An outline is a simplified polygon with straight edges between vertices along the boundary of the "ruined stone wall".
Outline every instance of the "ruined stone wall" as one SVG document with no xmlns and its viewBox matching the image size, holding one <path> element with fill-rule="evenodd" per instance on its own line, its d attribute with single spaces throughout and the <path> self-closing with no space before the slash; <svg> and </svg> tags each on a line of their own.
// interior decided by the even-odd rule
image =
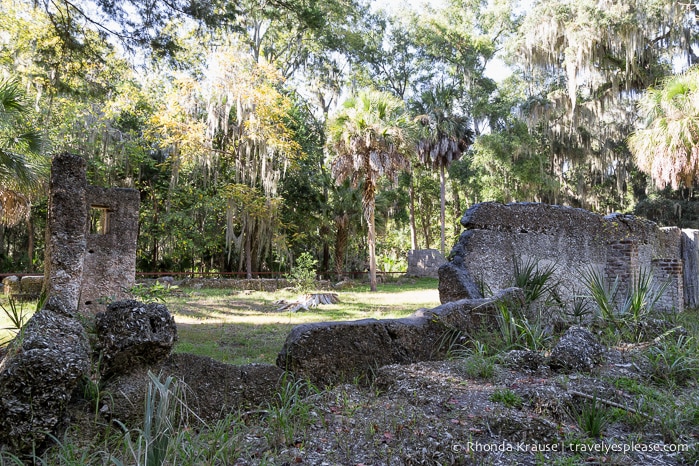
<svg viewBox="0 0 699 466">
<path fill-rule="evenodd" d="M 88 207 L 92 211 L 91 223 L 88 228 L 81 293 L 80 310 L 88 310 L 92 313 L 103 310 L 105 300 L 124 299 L 131 297 L 128 291 L 135 283 L 135 272 L 138 225 L 138 213 L 140 198 L 138 191 L 131 189 L 114 188 L 108 189 L 92 186 L 88 186 L 86 198 Z"/>
<path fill-rule="evenodd" d="M 438 278 L 438 270 L 446 261 L 444 257 L 439 250 L 433 249 L 424 249 L 422 250 L 412 250 L 408 252 L 407 259 L 408 266 L 406 275 L 412 277 L 427 277 Z"/>
<path fill-rule="evenodd" d="M 45 281 L 44 288 L 52 308 L 62 309 L 73 311 L 77 310 L 80 299 L 80 290 L 82 279 L 84 254 L 86 246 L 86 227 L 88 218 L 86 200 L 87 183 L 85 173 L 87 163 L 80 157 L 68 154 L 60 154 L 55 156 L 52 162 L 49 190 L 45 260 Z"/>
<path fill-rule="evenodd" d="M 450 264 L 439 273 L 454 275 L 454 267 L 481 286 L 494 291 L 513 285 L 514 260 L 538 261 L 541 266 L 555 265 L 555 278 L 561 282 L 559 289 L 565 301 L 585 293 L 581 278 L 581 272 L 593 269 L 611 280 L 618 276 L 620 280 L 620 296 L 624 296 L 633 278 L 642 270 L 651 271 L 657 284 L 669 281 L 665 294 L 658 307 L 664 310 L 682 310 L 684 306 L 684 285 L 682 251 L 683 233 L 677 228 L 659 228 L 652 222 L 626 215 L 613 215 L 605 217 L 580 209 L 534 203 L 521 203 L 505 205 L 497 203 L 483 203 L 474 206 L 465 213 L 460 223 L 466 228 L 452 252 Z M 459 296 L 458 286 L 455 290 L 440 290 L 440 297 L 444 302 L 470 295 Z"/>
<path fill-rule="evenodd" d="M 86 179 L 86 163 L 81 157 L 65 153 L 56 155 L 52 161 L 49 196 L 44 286 L 50 308 L 64 310 L 72 313 L 76 311 L 94 313 L 104 309 L 107 301 L 129 296 L 124 292 L 134 285 L 138 224 L 139 194 L 137 190 L 116 188 L 106 189 L 88 185 Z"/>
</svg>

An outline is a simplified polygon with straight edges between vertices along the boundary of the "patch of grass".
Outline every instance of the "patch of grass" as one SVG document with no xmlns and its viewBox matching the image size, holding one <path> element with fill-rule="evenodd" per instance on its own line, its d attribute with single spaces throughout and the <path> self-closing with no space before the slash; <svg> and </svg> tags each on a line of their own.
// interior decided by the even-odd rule
<svg viewBox="0 0 699 466">
<path fill-rule="evenodd" d="M 306 397 L 310 394 L 317 394 L 318 390 L 311 384 L 303 380 L 294 380 L 285 376 L 280 389 L 274 402 L 269 404 L 267 419 L 269 429 L 268 443 L 273 446 L 288 446 L 301 443 L 313 421 L 312 412 L 313 405 L 307 401 Z"/>
<path fill-rule="evenodd" d="M 699 350 L 695 339 L 690 336 L 681 336 L 675 340 L 673 339 L 664 339 L 656 346 L 651 347 L 646 353 L 646 356 L 651 368 L 651 376 L 655 381 L 665 384 L 683 384 L 696 378 L 699 373 Z"/>
<path fill-rule="evenodd" d="M 609 414 L 603 404 L 598 402 L 596 398 L 593 400 L 583 403 L 579 411 L 574 409 L 572 416 L 579 429 L 591 438 L 600 438 L 608 424 L 610 419 Z"/>
<path fill-rule="evenodd" d="M 493 378 L 495 374 L 495 367 L 498 356 L 489 356 L 487 346 L 479 341 L 472 341 L 473 348 L 466 348 L 453 352 L 453 356 L 457 359 L 463 359 L 463 370 L 466 375 L 471 378 L 478 378 L 488 380 Z"/>
<path fill-rule="evenodd" d="M 522 398 L 510 389 L 496 389 L 489 397 L 490 401 L 501 403 L 510 408 L 518 408 L 522 407 L 523 403 Z"/>
</svg>

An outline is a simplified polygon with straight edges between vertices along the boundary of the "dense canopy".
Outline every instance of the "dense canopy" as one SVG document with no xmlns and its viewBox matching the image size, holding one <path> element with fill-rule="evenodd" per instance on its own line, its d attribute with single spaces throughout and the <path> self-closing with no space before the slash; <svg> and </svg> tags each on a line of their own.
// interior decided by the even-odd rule
<svg viewBox="0 0 699 466">
<path fill-rule="evenodd" d="M 41 267 L 43 257 L 46 163 L 53 152 L 70 151 L 86 158 L 90 183 L 136 188 L 141 194 L 138 271 L 230 272 L 253 276 L 288 273 L 303 253 L 311 254 L 320 276 L 341 276 L 367 273 L 403 271 L 408 250 L 440 246 L 446 255 L 460 232 L 459 217 L 468 206 L 481 201 L 535 201 L 570 205 L 602 212 L 634 212 L 665 223 L 699 226 L 693 186 L 697 179 L 697 70 L 686 71 L 696 60 L 698 26 L 694 4 L 673 1 L 567 0 L 448 0 L 436 6 L 411 7 L 388 13 L 363 0 L 174 1 L 16 1 L 0 3 L 0 267 L 17 273 Z M 683 203 L 683 216 L 671 216 L 664 202 Z"/>
</svg>

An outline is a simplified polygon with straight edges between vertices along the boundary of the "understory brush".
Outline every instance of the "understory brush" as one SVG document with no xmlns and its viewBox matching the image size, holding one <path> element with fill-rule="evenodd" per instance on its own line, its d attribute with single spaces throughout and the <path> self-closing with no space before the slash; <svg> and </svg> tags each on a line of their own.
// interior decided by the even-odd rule
<svg viewBox="0 0 699 466">
<path fill-rule="evenodd" d="M 598 326 L 603 329 L 606 336 L 613 342 L 625 341 L 640 342 L 644 336 L 644 324 L 654 316 L 667 317 L 657 313 L 655 307 L 667 289 L 669 280 L 657 285 L 651 271 L 643 268 L 638 271 L 627 285 L 628 289 L 625 296 L 621 297 L 620 292 L 622 285 L 618 276 L 611 283 L 602 271 L 591 267 L 581 271 L 582 281 L 588 293 L 587 297 L 595 303 L 598 313 Z"/>
<path fill-rule="evenodd" d="M 463 370 L 466 376 L 470 378 L 475 378 L 489 380 L 493 378 L 495 374 L 496 363 L 498 362 L 499 356 L 490 354 L 487 345 L 479 341 L 472 341 L 470 346 L 456 350 L 452 353 L 452 357 L 463 361 Z"/>
</svg>

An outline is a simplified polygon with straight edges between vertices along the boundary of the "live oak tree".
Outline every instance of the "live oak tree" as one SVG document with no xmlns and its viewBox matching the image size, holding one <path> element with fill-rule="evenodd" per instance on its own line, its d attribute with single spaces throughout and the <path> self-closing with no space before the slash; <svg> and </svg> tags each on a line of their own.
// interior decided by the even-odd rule
<svg viewBox="0 0 699 466">
<path fill-rule="evenodd" d="M 649 1 L 582 0 L 574 2 L 562 0 L 541 0 L 525 14 L 509 53 L 528 88 L 528 101 L 519 109 L 532 130 L 540 132 L 549 143 L 552 172 L 556 177 L 565 196 L 560 200 L 600 211 L 626 208 L 626 197 L 635 167 L 624 141 L 634 129 L 636 117 L 635 100 L 642 91 L 670 72 L 670 64 L 678 59 L 695 60 L 692 46 L 697 29 L 691 4 L 667 0 Z"/>
</svg>

